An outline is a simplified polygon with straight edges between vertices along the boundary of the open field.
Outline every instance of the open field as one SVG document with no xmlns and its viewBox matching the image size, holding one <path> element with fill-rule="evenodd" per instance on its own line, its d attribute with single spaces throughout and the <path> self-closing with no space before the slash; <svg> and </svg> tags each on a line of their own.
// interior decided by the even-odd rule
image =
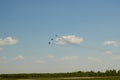
<svg viewBox="0 0 120 80">
<path fill-rule="evenodd" d="M 120 77 L 73 77 L 69 78 L 64 78 L 60 80 L 120 80 Z"/>
<path fill-rule="evenodd" d="M 24 79 L 20 78 L 22 79 L 12 78 L 0 78 L 0 80 L 120 80 L 120 76 L 118 77 L 70 77 L 56 78 L 37 78 L 33 79 L 35 78 L 31 79 Z"/>
</svg>

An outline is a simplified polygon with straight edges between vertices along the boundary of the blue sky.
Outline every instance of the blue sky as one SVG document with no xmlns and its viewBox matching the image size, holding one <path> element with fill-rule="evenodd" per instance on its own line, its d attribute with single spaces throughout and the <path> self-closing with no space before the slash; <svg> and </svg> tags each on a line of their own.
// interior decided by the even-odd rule
<svg viewBox="0 0 120 80">
<path fill-rule="evenodd" d="M 68 72 L 81 70 L 83 71 L 92 70 L 96 71 L 99 70 L 103 71 L 107 69 L 116 69 L 116 70 L 120 69 L 120 62 L 119 64 L 120 56 L 120 0 L 0 0 L 0 69 L 1 73 L 9 73 L 32 72 Z M 50 45 L 48 43 L 52 37 L 54 39 Z M 58 37 L 54 37 L 57 33 Z"/>
</svg>

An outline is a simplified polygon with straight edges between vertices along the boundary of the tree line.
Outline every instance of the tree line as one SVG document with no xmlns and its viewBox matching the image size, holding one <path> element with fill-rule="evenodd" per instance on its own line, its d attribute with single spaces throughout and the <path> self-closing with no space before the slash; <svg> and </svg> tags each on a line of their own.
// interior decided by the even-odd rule
<svg viewBox="0 0 120 80">
<path fill-rule="evenodd" d="M 97 71 L 99 72 L 89 71 L 84 72 L 82 71 L 75 72 L 61 73 L 27 73 L 25 74 L 26 73 L 21 74 L 23 73 L 19 74 L 0 74 L 0 77 L 3 78 L 50 78 L 65 77 L 100 77 L 115 76 L 120 76 L 120 70 L 116 71 L 117 70 L 107 70 L 104 72 Z"/>
</svg>

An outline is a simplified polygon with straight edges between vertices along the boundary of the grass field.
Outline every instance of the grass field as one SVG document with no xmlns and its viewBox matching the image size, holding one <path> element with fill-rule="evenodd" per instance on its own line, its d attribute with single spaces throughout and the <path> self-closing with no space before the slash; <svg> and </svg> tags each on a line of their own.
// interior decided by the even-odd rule
<svg viewBox="0 0 120 80">
<path fill-rule="evenodd" d="M 84 77 L 80 78 L 82 77 L 70 77 L 72 78 L 66 77 L 68 78 L 43 78 L 29 79 L 22 79 L 8 78 L 0 78 L 0 80 L 120 80 L 120 77 L 100 77 L 96 78 L 92 77 L 88 77 L 82 78 Z"/>
</svg>

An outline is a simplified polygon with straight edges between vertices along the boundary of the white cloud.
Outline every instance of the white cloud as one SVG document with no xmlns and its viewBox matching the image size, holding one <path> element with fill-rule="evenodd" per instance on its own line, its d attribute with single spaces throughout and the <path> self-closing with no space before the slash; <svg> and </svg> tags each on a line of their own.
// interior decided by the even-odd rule
<svg viewBox="0 0 120 80">
<path fill-rule="evenodd" d="M 36 63 L 40 64 L 44 64 L 46 62 L 42 60 L 37 60 Z"/>
<path fill-rule="evenodd" d="M 104 62 L 106 62 L 101 59 L 97 59 L 93 62 L 103 64 Z"/>
<path fill-rule="evenodd" d="M 7 57 L 6 56 L 2 56 L 1 58 L 0 56 L 0 63 L 7 63 Z"/>
<path fill-rule="evenodd" d="M 118 46 L 120 44 L 116 41 L 104 41 L 104 45 L 107 46 Z"/>
<path fill-rule="evenodd" d="M 105 54 L 110 55 L 114 54 L 113 53 L 112 51 L 105 51 Z"/>
<path fill-rule="evenodd" d="M 0 56 L 0 60 L 6 60 L 8 58 L 6 56 L 2 56 L 1 58 Z"/>
<path fill-rule="evenodd" d="M 98 64 L 96 63 L 101 64 L 105 62 L 101 59 L 94 57 L 90 57 L 89 55 L 88 60 L 93 63 L 94 63 Z"/>
<path fill-rule="evenodd" d="M 18 56 L 17 56 L 13 59 L 16 60 L 22 60 L 26 59 L 22 56 L 20 55 Z"/>
<path fill-rule="evenodd" d="M 88 59 L 90 60 L 94 58 L 89 56 Z"/>
<path fill-rule="evenodd" d="M 0 48 L 0 51 L 4 50 L 2 49 L 4 48 Z"/>
<path fill-rule="evenodd" d="M 70 35 L 66 36 L 63 36 L 56 38 L 55 42 L 56 40 L 56 44 L 64 45 L 65 44 L 79 44 L 83 42 L 85 40 L 82 38 L 77 37 L 74 35 Z"/>
<path fill-rule="evenodd" d="M 55 57 L 54 55 L 47 55 L 47 58 L 51 59 Z"/>
<path fill-rule="evenodd" d="M 1 47 L 3 45 L 13 45 L 17 43 L 19 41 L 15 39 L 14 39 L 11 37 L 7 37 L 3 39 L 0 38 L 0 43 Z"/>
<path fill-rule="evenodd" d="M 113 54 L 112 59 L 116 60 L 120 60 L 120 55 L 114 55 Z"/>
<path fill-rule="evenodd" d="M 62 57 L 61 60 L 64 61 L 71 61 L 78 60 L 80 58 L 77 56 L 64 56 L 66 57 Z"/>
</svg>

